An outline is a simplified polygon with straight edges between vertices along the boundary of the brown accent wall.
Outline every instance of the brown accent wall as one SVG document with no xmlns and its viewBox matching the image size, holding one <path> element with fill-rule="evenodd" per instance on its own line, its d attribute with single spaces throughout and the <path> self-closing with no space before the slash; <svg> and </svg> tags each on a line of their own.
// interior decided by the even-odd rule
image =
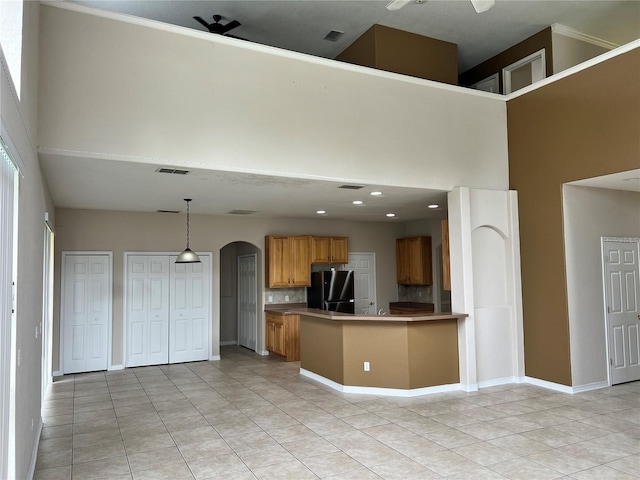
<svg viewBox="0 0 640 480">
<path fill-rule="evenodd" d="M 351 45 L 335 58 L 337 60 L 387 71 L 456 85 L 458 80 L 457 73 L 457 45 L 455 44 L 380 25 L 374 25 Z"/>
<path fill-rule="evenodd" d="M 301 314 L 300 355 L 302 368 L 344 385 L 354 386 L 404 389 L 412 389 L 459 383 L 458 327 L 455 319 L 413 322 L 359 321 L 345 321 L 321 319 Z M 364 362 L 370 362 L 370 371 L 364 372 Z"/>
<path fill-rule="evenodd" d="M 510 181 L 510 188 L 518 191 L 521 249 L 526 375 L 531 377 L 572 386 L 562 210 L 562 183 L 633 169 L 640 167 L 640 49 L 636 49 L 508 101 L 507 105 Z"/>
<path fill-rule="evenodd" d="M 503 82 L 501 72 L 503 68 L 544 48 L 545 50 L 545 61 L 546 75 L 550 76 L 553 72 L 552 39 L 552 34 L 551 27 L 549 27 L 530 37 L 463 73 L 459 77 L 459 84 L 463 86 L 470 86 L 496 73 L 499 73 L 500 92 L 504 92 Z"/>
<path fill-rule="evenodd" d="M 300 348 L 301 368 L 317 374 L 344 385 L 343 350 L 343 335 L 341 322 L 331 322 L 307 316 L 301 316 L 300 329 Z"/>
</svg>

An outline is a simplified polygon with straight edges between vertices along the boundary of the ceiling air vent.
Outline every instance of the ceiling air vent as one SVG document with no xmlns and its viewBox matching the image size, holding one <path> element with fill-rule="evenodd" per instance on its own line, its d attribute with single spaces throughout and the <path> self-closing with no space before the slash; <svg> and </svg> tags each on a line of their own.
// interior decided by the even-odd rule
<svg viewBox="0 0 640 480">
<path fill-rule="evenodd" d="M 335 30 L 331 30 L 325 35 L 324 40 L 326 40 L 334 42 L 338 40 L 344 33 L 345 32 Z"/>
<path fill-rule="evenodd" d="M 257 213 L 257 211 L 249 210 L 233 210 L 226 213 L 233 215 L 250 215 L 256 213 Z"/>
<path fill-rule="evenodd" d="M 364 186 L 360 185 L 342 185 L 337 188 L 343 189 L 354 190 L 358 190 L 364 188 Z"/>
<path fill-rule="evenodd" d="M 179 169 L 171 168 L 167 168 L 161 167 L 156 170 L 156 172 L 161 173 L 184 175 L 188 174 L 191 172 L 188 170 Z"/>
</svg>

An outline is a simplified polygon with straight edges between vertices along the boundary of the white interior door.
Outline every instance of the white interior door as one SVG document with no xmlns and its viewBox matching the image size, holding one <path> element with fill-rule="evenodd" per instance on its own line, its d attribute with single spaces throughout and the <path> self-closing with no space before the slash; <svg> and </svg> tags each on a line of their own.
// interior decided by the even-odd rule
<svg viewBox="0 0 640 480">
<path fill-rule="evenodd" d="M 111 321 L 110 314 L 111 283 L 110 264 L 110 255 L 83 255 L 64 252 L 63 257 L 62 312 L 63 340 L 62 345 L 63 373 L 71 373 L 106 370 L 108 365 L 109 331 Z"/>
<path fill-rule="evenodd" d="M 175 363 L 208 360 L 209 356 L 209 329 L 210 317 L 209 312 L 210 284 L 210 258 L 204 255 L 200 255 L 201 263 L 185 264 L 175 264 L 176 256 L 170 256 L 170 295 L 169 299 L 170 311 L 169 334 L 169 363 Z"/>
<path fill-rule="evenodd" d="M 607 330 L 611 385 L 640 379 L 640 317 L 639 304 L 640 294 L 638 254 L 640 240 L 632 239 L 628 241 L 604 241 L 605 296 L 607 307 Z"/>
<path fill-rule="evenodd" d="M 127 271 L 126 300 L 127 309 L 126 330 L 126 366 L 130 367 L 147 365 L 164 364 L 168 363 L 169 356 L 168 345 L 169 301 L 169 255 L 128 255 L 127 260 Z"/>
<path fill-rule="evenodd" d="M 375 314 L 377 311 L 376 290 L 375 253 L 349 253 L 349 263 L 344 266 L 345 270 L 354 270 L 355 310 L 355 314 Z"/>
<path fill-rule="evenodd" d="M 238 257 L 238 344 L 255 351 L 256 347 L 257 315 L 257 279 L 256 274 L 257 254 L 247 254 Z"/>
</svg>

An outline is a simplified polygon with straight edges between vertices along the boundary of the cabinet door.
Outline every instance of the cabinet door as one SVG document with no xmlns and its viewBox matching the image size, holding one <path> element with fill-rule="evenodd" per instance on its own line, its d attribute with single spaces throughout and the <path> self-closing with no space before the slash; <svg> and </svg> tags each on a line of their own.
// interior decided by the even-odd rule
<svg viewBox="0 0 640 480">
<path fill-rule="evenodd" d="M 285 342 L 285 326 L 281 323 L 277 324 L 274 324 L 274 346 L 273 351 L 278 354 L 284 356 L 286 355 Z"/>
<path fill-rule="evenodd" d="M 290 237 L 290 246 L 291 272 L 289 286 L 299 287 L 310 286 L 311 260 L 311 236 L 297 236 L 295 237 Z"/>
<path fill-rule="evenodd" d="M 269 288 L 286 287 L 290 285 L 291 275 L 291 256 L 290 237 L 286 236 L 267 236 L 265 240 L 266 256 L 266 280 Z"/>
<path fill-rule="evenodd" d="M 266 350 L 270 351 L 274 351 L 275 345 L 275 326 L 273 322 L 267 321 L 266 324 Z"/>
<path fill-rule="evenodd" d="M 396 255 L 397 277 L 397 284 L 406 284 L 409 280 L 409 257 L 408 244 L 407 239 L 396 239 Z"/>
<path fill-rule="evenodd" d="M 312 250 L 311 257 L 312 255 L 311 263 L 330 263 L 330 255 L 331 241 L 329 237 L 317 237 L 315 235 L 312 239 Z"/>
<path fill-rule="evenodd" d="M 348 256 L 348 237 L 333 237 L 330 242 L 331 246 L 331 263 L 344 264 L 349 263 Z"/>
<path fill-rule="evenodd" d="M 396 257 L 397 263 L 397 283 L 405 285 L 432 285 L 432 279 L 431 237 L 412 237 L 410 238 L 397 239 L 396 245 L 397 247 Z"/>
<path fill-rule="evenodd" d="M 423 284 L 422 281 L 424 276 L 423 267 L 423 258 L 422 237 L 413 238 L 407 239 L 407 244 L 409 260 L 408 265 L 408 283 L 412 285 L 418 285 Z"/>
</svg>

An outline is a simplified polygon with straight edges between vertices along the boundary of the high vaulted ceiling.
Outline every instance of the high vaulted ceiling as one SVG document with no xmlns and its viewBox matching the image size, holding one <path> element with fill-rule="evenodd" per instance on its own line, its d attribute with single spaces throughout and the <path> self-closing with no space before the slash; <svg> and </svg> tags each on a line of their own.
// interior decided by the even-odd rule
<svg viewBox="0 0 640 480">
<path fill-rule="evenodd" d="M 326 58 L 334 58 L 375 23 L 458 44 L 458 66 L 461 73 L 551 25 L 558 23 L 583 33 L 618 45 L 622 45 L 640 37 L 640 2 L 633 0 L 496 0 L 495 6 L 486 12 L 477 14 L 469 0 L 413 0 L 398 11 L 390 11 L 385 8 L 390 0 L 193 0 L 187 1 L 165 0 L 73 0 L 80 4 L 206 31 L 193 17 L 198 15 L 210 23 L 214 14 L 222 15 L 222 25 L 236 19 L 242 25 L 228 33 L 259 43 Z M 336 42 L 323 39 L 330 30 L 345 32 Z"/>
<path fill-rule="evenodd" d="M 250 41 L 332 59 L 371 26 L 376 23 L 444 40 L 458 44 L 459 72 L 467 69 L 554 23 L 558 23 L 615 44 L 624 44 L 640 36 L 640 1 L 564 1 L 496 0 L 496 5 L 488 12 L 477 14 L 468 0 L 429 0 L 423 3 L 410 3 L 400 10 L 392 12 L 385 8 L 388 1 L 261 0 L 191 1 L 153 0 L 89 0 L 75 3 L 197 29 L 205 29 L 191 17 L 200 16 L 210 21 L 213 14 L 223 15 L 223 24 L 235 19 L 243 24 L 231 32 Z M 230 213 L 269 216 L 320 218 L 372 221 L 402 221 L 446 217 L 446 192 L 379 185 L 363 185 L 362 190 L 340 189 L 341 183 L 335 182 L 199 170 L 180 176 L 158 173 L 149 165 L 95 158 L 83 159 L 40 152 L 40 158 L 54 201 L 58 207 L 141 211 L 184 210 L 184 197 L 194 198 L 191 212 L 196 213 L 222 215 Z M 336 43 L 322 39 L 331 29 L 345 32 Z M 618 180 L 619 188 L 637 190 L 636 180 L 628 181 L 626 176 Z M 380 189 L 384 195 L 375 198 L 369 194 Z M 317 209 L 326 210 L 330 215 L 318 217 Z M 390 211 L 398 215 L 393 220 L 384 216 Z M 364 206 L 353 205 L 354 200 L 363 200 Z M 439 208 L 429 209 L 428 204 L 438 204 Z"/>
</svg>

